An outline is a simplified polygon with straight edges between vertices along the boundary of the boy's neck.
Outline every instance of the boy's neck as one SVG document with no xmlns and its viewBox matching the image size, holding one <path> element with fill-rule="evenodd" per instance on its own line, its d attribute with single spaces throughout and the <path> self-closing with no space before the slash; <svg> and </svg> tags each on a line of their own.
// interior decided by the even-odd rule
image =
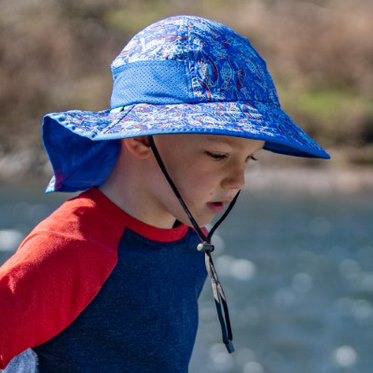
<svg viewBox="0 0 373 373">
<path fill-rule="evenodd" d="M 122 142 L 122 149 L 117 163 L 108 179 L 98 189 L 127 214 L 147 224 L 157 228 L 166 229 L 171 229 L 183 224 L 176 222 L 176 218 L 170 213 L 150 190 L 149 183 L 149 179 L 157 180 L 155 176 L 152 177 L 153 167 L 158 171 L 158 165 L 154 165 L 138 156 L 134 156 L 130 151 L 124 151 L 126 146 Z"/>
<path fill-rule="evenodd" d="M 119 192 L 113 184 L 107 183 L 97 188 L 108 198 L 125 212 L 129 215 L 147 224 L 158 228 L 167 229 L 171 229 L 177 227 L 182 223 L 174 218 L 171 221 L 160 224 L 160 218 L 156 219 L 150 215 L 141 208 L 144 204 L 150 207 L 150 202 L 146 204 L 145 198 L 135 197 L 134 193 L 128 192 L 122 187 Z M 149 208 L 149 210 L 154 212 L 155 209 Z"/>
</svg>

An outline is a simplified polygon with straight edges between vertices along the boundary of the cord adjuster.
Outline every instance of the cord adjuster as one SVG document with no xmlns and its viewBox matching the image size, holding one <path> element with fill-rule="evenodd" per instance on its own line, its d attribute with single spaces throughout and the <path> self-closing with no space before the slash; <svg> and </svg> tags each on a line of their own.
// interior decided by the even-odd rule
<svg viewBox="0 0 373 373">
<path fill-rule="evenodd" d="M 203 243 L 199 243 L 197 246 L 197 250 L 200 251 L 210 253 L 214 251 L 214 245 L 205 241 Z"/>
</svg>

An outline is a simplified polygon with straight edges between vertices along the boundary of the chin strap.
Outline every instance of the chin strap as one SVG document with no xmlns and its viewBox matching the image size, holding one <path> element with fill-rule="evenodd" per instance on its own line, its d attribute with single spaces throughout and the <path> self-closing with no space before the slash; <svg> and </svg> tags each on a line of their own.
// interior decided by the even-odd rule
<svg viewBox="0 0 373 373">
<path fill-rule="evenodd" d="M 222 287 L 219 281 L 212 259 L 211 254 L 214 250 L 214 246 L 211 242 L 211 238 L 214 232 L 223 221 L 233 207 L 241 191 L 238 192 L 222 216 L 211 229 L 206 237 L 204 233 L 195 220 L 182 198 L 180 194 L 168 173 L 163 163 L 156 147 L 152 136 L 148 136 L 149 142 L 156 159 L 163 173 L 189 218 L 195 230 L 198 234 L 201 240 L 196 249 L 205 253 L 205 263 L 207 271 L 211 280 L 212 289 L 216 308 L 222 332 L 222 338 L 228 352 L 230 353 L 234 352 L 234 347 L 232 341 L 233 337 L 231 327 L 228 309 L 226 298 Z M 223 309 L 224 313 L 222 311 L 222 305 Z"/>
</svg>

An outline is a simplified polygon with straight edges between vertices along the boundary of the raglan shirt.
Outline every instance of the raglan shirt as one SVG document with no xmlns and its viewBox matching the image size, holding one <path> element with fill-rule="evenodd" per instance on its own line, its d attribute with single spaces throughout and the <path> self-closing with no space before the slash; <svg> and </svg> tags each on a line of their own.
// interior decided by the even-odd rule
<svg viewBox="0 0 373 373">
<path fill-rule="evenodd" d="M 198 328 L 198 299 L 207 275 L 203 254 L 196 249 L 200 240 L 195 230 L 183 224 L 171 229 L 164 229 L 149 225 L 133 217 L 117 206 L 97 188 L 92 188 L 68 200 L 34 228 L 21 244 L 17 251 L 0 269 L 0 368 L 4 369 L 14 357 L 30 358 L 24 351 L 31 348 L 37 357 L 35 372 L 187 372 Z"/>
</svg>

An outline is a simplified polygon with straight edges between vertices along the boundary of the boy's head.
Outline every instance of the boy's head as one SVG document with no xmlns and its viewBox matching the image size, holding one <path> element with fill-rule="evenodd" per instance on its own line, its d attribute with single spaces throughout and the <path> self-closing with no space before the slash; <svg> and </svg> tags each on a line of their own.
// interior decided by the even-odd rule
<svg viewBox="0 0 373 373">
<path fill-rule="evenodd" d="M 264 145 L 264 141 L 251 140 L 235 137 L 208 135 L 163 135 L 154 137 L 154 141 L 167 169 L 190 211 L 200 226 L 208 224 L 216 215 L 227 207 L 239 190 L 245 186 L 245 172 L 249 166 L 251 159 Z M 147 137 L 122 140 L 121 152 L 113 172 L 106 182 L 101 188 L 116 201 L 127 208 L 131 208 L 129 198 L 131 194 L 140 198 L 132 198 L 133 201 L 141 201 L 141 208 L 142 220 L 149 223 L 155 224 L 159 227 L 171 228 L 176 219 L 184 224 L 191 225 L 190 221 L 164 176 L 156 160 Z"/>
</svg>

